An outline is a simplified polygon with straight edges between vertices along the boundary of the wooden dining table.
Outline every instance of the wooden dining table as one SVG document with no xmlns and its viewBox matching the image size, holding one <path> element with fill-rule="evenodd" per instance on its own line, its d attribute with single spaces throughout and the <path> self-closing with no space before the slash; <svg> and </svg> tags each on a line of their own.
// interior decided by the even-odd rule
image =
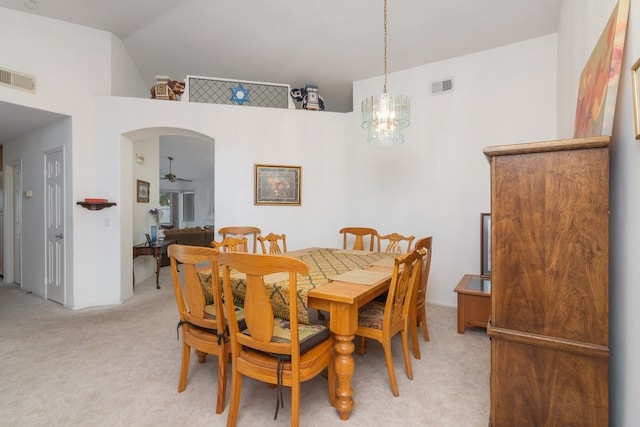
<svg viewBox="0 0 640 427">
<path fill-rule="evenodd" d="M 308 294 L 308 307 L 329 312 L 329 327 L 336 339 L 335 349 L 336 353 L 335 362 L 335 368 L 337 380 L 336 397 L 336 408 L 342 421 L 348 419 L 354 406 L 352 380 L 355 369 L 355 362 L 353 358 L 355 333 L 358 326 L 358 313 L 360 308 L 387 290 L 390 286 L 392 271 L 392 266 L 372 265 L 364 269 L 370 271 L 376 271 L 389 273 L 385 277 L 371 285 L 361 285 L 338 280 L 334 280 L 310 290 Z"/>
</svg>

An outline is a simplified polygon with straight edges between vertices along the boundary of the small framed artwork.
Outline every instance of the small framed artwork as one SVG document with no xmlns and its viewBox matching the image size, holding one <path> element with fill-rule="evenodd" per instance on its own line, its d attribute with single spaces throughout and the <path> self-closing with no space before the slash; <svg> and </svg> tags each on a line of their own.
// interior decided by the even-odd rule
<svg viewBox="0 0 640 427">
<path fill-rule="evenodd" d="M 142 203 L 149 203 L 149 192 L 150 186 L 149 182 L 144 181 L 140 180 L 137 180 L 136 182 L 137 202 Z"/>
<path fill-rule="evenodd" d="M 260 165 L 255 163 L 254 205 L 286 205 L 301 206 L 301 166 Z"/>
<path fill-rule="evenodd" d="M 491 213 L 481 213 L 481 276 L 486 277 L 491 276 Z"/>
<path fill-rule="evenodd" d="M 638 70 L 640 67 L 640 60 L 639 58 L 632 67 L 632 81 L 633 99 L 634 115 L 635 135 L 635 139 L 638 140 L 640 139 L 640 76 L 640 71 Z"/>
</svg>

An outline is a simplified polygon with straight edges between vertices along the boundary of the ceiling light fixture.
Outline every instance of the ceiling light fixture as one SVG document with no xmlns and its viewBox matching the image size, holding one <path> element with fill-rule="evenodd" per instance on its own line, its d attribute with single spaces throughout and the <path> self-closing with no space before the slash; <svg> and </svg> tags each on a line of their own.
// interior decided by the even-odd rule
<svg viewBox="0 0 640 427">
<path fill-rule="evenodd" d="M 364 129 L 367 129 L 367 142 L 376 145 L 394 145 L 404 143 L 404 129 L 410 125 L 410 101 L 408 97 L 404 95 L 387 94 L 387 0 L 384 0 L 384 86 L 382 94 L 378 96 L 372 96 L 363 100 L 361 104 L 361 124 Z"/>
</svg>

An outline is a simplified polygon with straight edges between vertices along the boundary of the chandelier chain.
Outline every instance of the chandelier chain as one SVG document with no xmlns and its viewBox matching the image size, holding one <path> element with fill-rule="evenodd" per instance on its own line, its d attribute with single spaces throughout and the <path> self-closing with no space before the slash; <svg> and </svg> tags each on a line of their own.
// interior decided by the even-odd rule
<svg viewBox="0 0 640 427">
<path fill-rule="evenodd" d="M 387 93 L 387 47 L 388 43 L 387 38 L 387 0 L 384 0 L 384 56 L 384 82 L 383 93 Z"/>
</svg>

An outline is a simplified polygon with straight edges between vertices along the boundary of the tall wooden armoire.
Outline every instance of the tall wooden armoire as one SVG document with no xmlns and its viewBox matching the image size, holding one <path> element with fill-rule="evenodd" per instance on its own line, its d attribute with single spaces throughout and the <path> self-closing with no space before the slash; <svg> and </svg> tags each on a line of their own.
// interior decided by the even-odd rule
<svg viewBox="0 0 640 427">
<path fill-rule="evenodd" d="M 491 165 L 491 245 L 492 299 L 491 318 L 487 331 L 491 339 L 491 426 L 496 427 L 533 426 L 608 426 L 609 296 L 608 288 L 609 202 L 609 136 L 488 147 L 483 150 Z"/>
</svg>

